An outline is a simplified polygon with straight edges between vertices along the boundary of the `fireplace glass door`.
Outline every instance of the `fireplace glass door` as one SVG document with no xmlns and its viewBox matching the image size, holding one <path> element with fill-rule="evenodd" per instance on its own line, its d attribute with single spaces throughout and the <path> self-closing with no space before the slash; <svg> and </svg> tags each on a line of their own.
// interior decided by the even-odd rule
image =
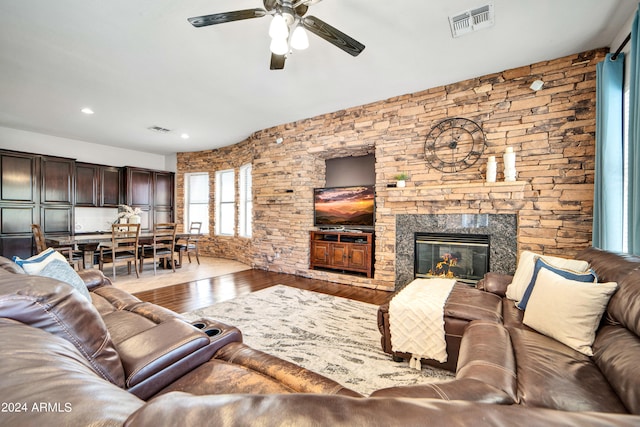
<svg viewBox="0 0 640 427">
<path fill-rule="evenodd" d="M 489 267 L 489 235 L 467 234 L 432 233 L 415 233 L 415 277 L 422 278 L 431 278 L 435 277 L 452 278 L 470 284 L 474 284 L 484 276 Z"/>
</svg>

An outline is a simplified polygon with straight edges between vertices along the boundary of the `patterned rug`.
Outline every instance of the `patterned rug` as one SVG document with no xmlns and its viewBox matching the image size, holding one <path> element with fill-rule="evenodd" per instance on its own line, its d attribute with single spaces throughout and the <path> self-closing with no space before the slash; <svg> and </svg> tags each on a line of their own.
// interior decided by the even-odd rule
<svg viewBox="0 0 640 427">
<path fill-rule="evenodd" d="M 281 285 L 277 285 L 266 289 L 184 314 L 190 321 L 202 317 L 209 317 L 237 327 L 242 331 L 244 342 L 249 346 L 289 361 L 321 374 L 364 395 L 381 388 L 443 381 L 453 379 L 453 373 L 424 365 L 421 371 L 409 368 L 407 362 L 399 363 L 392 361 L 391 356 L 383 352 L 380 345 L 380 334 L 377 328 L 377 306 L 356 301 Z"/>
</svg>

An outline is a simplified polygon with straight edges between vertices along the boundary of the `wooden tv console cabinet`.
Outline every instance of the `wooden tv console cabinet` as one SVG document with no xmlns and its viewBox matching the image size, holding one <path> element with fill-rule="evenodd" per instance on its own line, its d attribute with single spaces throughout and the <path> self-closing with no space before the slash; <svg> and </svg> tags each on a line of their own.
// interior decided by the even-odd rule
<svg viewBox="0 0 640 427">
<path fill-rule="evenodd" d="M 373 237 L 374 233 L 370 232 L 315 231 L 310 231 L 310 269 L 323 268 L 364 273 L 369 278 L 373 276 Z"/>
</svg>

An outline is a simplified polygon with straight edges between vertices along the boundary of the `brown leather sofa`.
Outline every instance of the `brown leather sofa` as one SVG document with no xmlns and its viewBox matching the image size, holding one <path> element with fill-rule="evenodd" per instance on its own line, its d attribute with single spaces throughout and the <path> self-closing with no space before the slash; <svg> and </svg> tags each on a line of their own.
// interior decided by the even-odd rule
<svg viewBox="0 0 640 427">
<path fill-rule="evenodd" d="M 456 379 L 450 382 L 431 385 L 391 388 L 377 391 L 371 396 L 398 397 L 434 397 L 450 400 L 459 399 L 547 408 L 568 411 L 589 411 L 640 414 L 640 376 L 637 371 L 640 355 L 640 257 L 618 255 L 596 249 L 590 248 L 578 254 L 578 258 L 589 262 L 600 282 L 618 282 L 618 290 L 610 299 L 593 344 L 594 357 L 589 357 L 524 325 L 523 314 L 505 295 L 512 276 L 489 273 L 478 285 L 478 289 L 468 289 L 469 294 L 490 293 L 501 298 L 501 306 L 495 311 L 500 314 L 499 320 L 469 320 L 461 340 L 457 362 Z M 381 307 L 379 319 L 388 320 L 386 308 Z M 454 304 L 462 304 L 458 294 L 451 293 Z M 383 334 L 388 334 L 388 325 L 383 323 L 380 327 Z M 472 302 L 477 305 L 479 299 L 473 297 Z M 387 337 L 383 337 L 383 348 Z"/>
<path fill-rule="evenodd" d="M 209 319 L 189 323 L 173 312 L 144 302 L 116 288 L 97 270 L 80 273 L 90 290 L 91 302 L 69 285 L 56 280 L 23 274 L 8 260 L 0 258 L 0 421 L 0 425 L 40 426 L 45 425 L 147 426 L 170 425 L 334 425 L 444 425 L 459 424 L 509 425 L 516 418 L 526 419 L 529 425 L 638 425 L 640 418 L 621 414 L 595 413 L 572 413 L 522 407 L 518 405 L 493 405 L 474 402 L 446 402 L 440 399 L 365 398 L 327 378 L 244 345 L 238 329 Z"/>
</svg>

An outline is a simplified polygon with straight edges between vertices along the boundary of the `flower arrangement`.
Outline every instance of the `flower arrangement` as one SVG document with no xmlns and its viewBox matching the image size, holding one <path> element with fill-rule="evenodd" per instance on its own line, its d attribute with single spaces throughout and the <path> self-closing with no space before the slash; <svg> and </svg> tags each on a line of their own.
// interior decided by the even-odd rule
<svg viewBox="0 0 640 427">
<path fill-rule="evenodd" d="M 118 213 L 118 218 L 127 218 L 127 219 L 135 216 L 139 216 L 142 212 L 140 208 L 133 208 L 127 205 L 122 204 L 118 206 L 122 209 L 122 211 Z"/>
</svg>

